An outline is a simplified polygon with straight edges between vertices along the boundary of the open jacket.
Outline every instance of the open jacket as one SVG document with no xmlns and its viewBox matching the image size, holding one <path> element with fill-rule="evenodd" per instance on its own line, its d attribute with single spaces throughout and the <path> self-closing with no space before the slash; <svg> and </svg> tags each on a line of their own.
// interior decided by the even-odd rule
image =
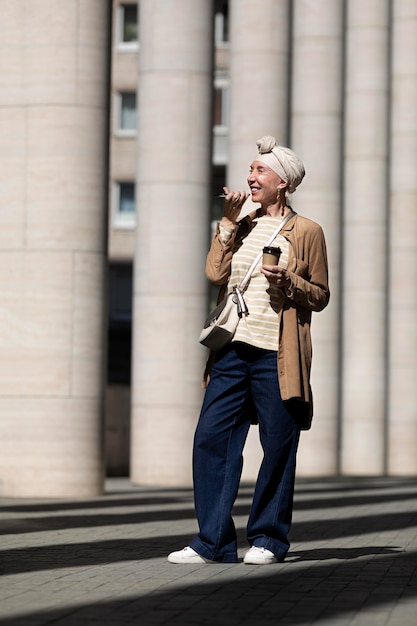
<svg viewBox="0 0 417 626">
<path fill-rule="evenodd" d="M 307 218 L 295 214 L 285 225 L 279 233 L 290 242 L 290 254 L 288 268 L 291 281 L 290 287 L 283 290 L 286 297 L 280 316 L 280 331 L 278 355 L 278 376 L 281 396 L 293 413 L 301 429 L 310 429 L 313 412 L 313 403 L 310 382 L 312 351 L 310 328 L 312 311 L 322 311 L 328 305 L 329 297 L 327 252 L 323 231 L 318 224 Z M 232 256 L 241 245 L 243 240 L 256 225 L 253 219 L 261 215 L 260 209 L 250 213 L 238 222 L 230 239 L 224 244 L 221 239 L 218 225 L 206 261 L 206 276 L 210 281 L 221 286 L 218 297 L 220 303 L 226 292 L 231 269 Z M 210 374 L 211 365 L 214 355 L 210 355 L 205 374 L 205 382 Z"/>
</svg>

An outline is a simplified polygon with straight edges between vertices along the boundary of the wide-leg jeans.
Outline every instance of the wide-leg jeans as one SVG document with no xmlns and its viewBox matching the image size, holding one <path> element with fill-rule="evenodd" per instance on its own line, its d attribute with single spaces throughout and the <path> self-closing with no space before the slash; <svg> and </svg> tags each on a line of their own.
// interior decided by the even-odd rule
<svg viewBox="0 0 417 626">
<path fill-rule="evenodd" d="M 191 543 L 191 547 L 203 557 L 215 561 L 229 563 L 237 561 L 237 539 L 232 510 L 238 491 L 243 464 L 243 450 L 253 415 L 247 408 L 252 405 L 256 410 L 263 457 L 256 483 L 247 528 L 247 537 L 249 544 L 268 549 L 280 560 L 284 560 L 289 548 L 288 536 L 292 518 L 296 457 L 300 431 L 281 398 L 279 388 L 277 368 L 277 352 L 258 349 L 243 343 L 234 342 L 217 354 L 205 395 L 194 439 L 193 458 L 194 497 L 199 533 Z"/>
</svg>

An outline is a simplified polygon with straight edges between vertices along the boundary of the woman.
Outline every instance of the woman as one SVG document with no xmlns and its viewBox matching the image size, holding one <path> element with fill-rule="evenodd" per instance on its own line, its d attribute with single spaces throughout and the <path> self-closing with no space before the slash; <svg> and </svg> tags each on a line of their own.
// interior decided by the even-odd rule
<svg viewBox="0 0 417 626">
<path fill-rule="evenodd" d="M 289 205 L 288 195 L 294 192 L 304 177 L 304 165 L 291 149 L 277 146 L 273 137 L 264 137 L 257 142 L 259 153 L 251 164 L 248 180 L 252 201 L 261 204 L 259 208 L 239 221 L 238 217 L 249 194 L 245 192 L 232 192 L 225 188 L 224 214 L 219 224 L 207 257 L 206 274 L 211 281 L 222 286 L 219 299 L 241 281 L 251 263 L 281 222 L 291 215 L 271 245 L 282 248 L 278 265 L 263 265 L 261 260 L 252 275 L 244 296 L 250 314 L 241 319 L 232 342 L 210 358 L 206 375 L 209 379 L 194 440 L 193 463 L 195 507 L 200 531 L 188 547 L 168 555 L 168 560 L 173 563 L 237 562 L 237 537 L 231 513 L 238 491 L 243 461 L 242 453 L 251 422 L 258 422 L 263 459 L 258 476 L 247 526 L 247 537 L 250 548 L 242 560 L 248 564 L 268 564 L 284 561 L 289 548 L 288 537 L 292 516 L 296 458 L 300 430 L 311 427 L 312 399 L 309 381 L 311 362 L 310 324 L 312 311 L 322 311 L 329 301 L 327 257 L 324 235 L 318 224 L 295 213 Z"/>
</svg>

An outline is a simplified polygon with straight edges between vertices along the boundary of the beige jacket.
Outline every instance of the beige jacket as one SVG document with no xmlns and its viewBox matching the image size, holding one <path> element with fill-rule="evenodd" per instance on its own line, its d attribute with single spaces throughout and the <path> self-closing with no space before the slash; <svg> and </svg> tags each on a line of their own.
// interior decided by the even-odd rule
<svg viewBox="0 0 417 626">
<path fill-rule="evenodd" d="M 280 333 L 278 357 L 278 374 L 281 396 L 292 410 L 302 429 L 310 429 L 313 412 L 313 404 L 310 383 L 312 352 L 310 329 L 312 311 L 322 311 L 329 303 L 328 269 L 326 245 L 323 231 L 318 224 L 307 218 L 295 214 L 279 232 L 290 242 L 290 255 L 288 269 L 291 280 L 291 286 L 285 290 L 286 297 L 283 309 L 280 314 Z M 223 244 L 218 227 L 208 254 L 206 264 L 206 275 L 209 280 L 221 286 L 218 298 L 219 303 L 225 294 L 230 273 L 232 256 L 240 246 L 244 237 L 257 225 L 252 220 L 261 213 L 259 209 L 248 215 L 236 224 L 235 230 L 227 243 Z M 209 375 L 214 354 L 210 355 L 205 374 L 205 381 Z"/>
</svg>

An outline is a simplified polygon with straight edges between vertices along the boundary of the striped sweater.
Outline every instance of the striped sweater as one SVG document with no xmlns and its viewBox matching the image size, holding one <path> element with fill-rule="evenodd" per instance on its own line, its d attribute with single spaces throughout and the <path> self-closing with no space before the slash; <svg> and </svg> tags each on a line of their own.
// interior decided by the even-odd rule
<svg viewBox="0 0 417 626">
<path fill-rule="evenodd" d="M 237 328 L 233 341 L 241 341 L 256 347 L 269 350 L 277 350 L 279 338 L 279 313 L 283 307 L 284 295 L 279 287 L 270 285 L 266 278 L 260 271 L 262 264 L 261 258 L 253 273 L 244 294 L 245 301 L 249 310 L 249 315 L 242 317 Z M 266 216 L 255 219 L 257 225 L 246 238 L 240 248 L 233 256 L 229 284 L 229 292 L 241 282 L 256 256 L 265 245 L 281 221 L 282 217 L 274 218 Z M 287 268 L 289 255 L 289 242 L 279 233 L 271 245 L 281 248 L 280 266 Z M 227 237 L 228 233 L 223 233 Z"/>
</svg>

